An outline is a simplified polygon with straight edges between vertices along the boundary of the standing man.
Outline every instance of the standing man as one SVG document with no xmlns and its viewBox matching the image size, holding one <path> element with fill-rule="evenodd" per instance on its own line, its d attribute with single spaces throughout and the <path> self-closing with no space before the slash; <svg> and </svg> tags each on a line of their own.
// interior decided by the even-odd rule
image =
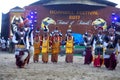
<svg viewBox="0 0 120 80">
<path fill-rule="evenodd" d="M 73 62 L 73 58 L 74 44 L 74 40 L 72 34 L 71 26 L 70 24 L 68 31 L 67 29 L 66 42 L 66 48 L 65 53 L 66 51 L 66 57 L 65 61 L 68 63 L 72 63 Z"/>
<path fill-rule="evenodd" d="M 51 40 L 52 38 L 51 42 L 52 40 L 52 51 L 51 60 L 53 63 L 57 63 L 58 61 L 58 55 L 60 52 L 61 38 L 58 28 L 57 26 L 55 30 L 54 30 Z"/>
<path fill-rule="evenodd" d="M 116 56 L 115 45 L 115 30 L 113 28 L 109 28 L 108 30 L 107 43 L 107 44 L 104 57 L 104 63 L 106 68 L 110 70 L 114 70 L 117 64 Z"/>
<path fill-rule="evenodd" d="M 94 37 L 93 44 L 93 48 L 94 52 L 93 50 L 94 56 L 94 61 L 93 64 L 94 62 L 94 67 L 101 67 L 103 63 L 103 47 L 104 37 L 105 37 L 103 32 L 103 28 L 101 27 L 100 27 L 96 30 L 98 30 L 98 32 Z"/>
<path fill-rule="evenodd" d="M 84 60 L 84 64 L 90 64 L 91 63 L 93 59 L 92 50 L 93 39 L 93 35 L 91 30 L 87 30 L 89 31 L 87 33 L 83 35 L 84 40 L 84 44 L 86 48 L 85 49 L 84 54 L 85 52 L 84 56 L 85 56 Z"/>
</svg>

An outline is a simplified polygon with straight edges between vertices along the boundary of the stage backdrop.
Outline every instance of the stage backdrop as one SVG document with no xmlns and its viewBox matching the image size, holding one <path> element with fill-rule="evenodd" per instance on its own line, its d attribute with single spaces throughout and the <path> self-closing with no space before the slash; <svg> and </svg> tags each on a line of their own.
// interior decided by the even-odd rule
<svg viewBox="0 0 120 80">
<path fill-rule="evenodd" d="M 73 32 L 82 34 L 89 30 L 92 30 L 93 33 L 97 33 L 96 32 L 93 26 L 92 27 L 92 23 L 95 19 L 100 18 L 104 18 L 102 19 L 106 20 L 108 26 L 110 25 L 112 20 L 111 17 L 113 12 L 117 14 L 118 15 L 120 15 L 120 9 L 108 6 L 106 7 L 92 6 L 80 5 L 74 4 L 76 5 L 72 4 L 74 5 L 65 4 L 67 5 L 57 5 L 45 6 L 41 5 L 31 6 L 26 6 L 25 8 L 26 12 L 26 16 L 27 16 L 29 12 L 34 11 L 32 12 L 37 12 L 37 16 L 36 14 L 37 20 L 37 26 L 41 27 L 41 23 L 42 19 L 47 18 L 45 17 L 50 17 L 54 19 L 55 20 L 57 24 L 56 25 L 51 25 L 49 26 L 50 32 L 54 29 L 55 29 L 55 26 L 58 26 L 61 31 L 63 33 L 63 37 L 66 32 L 66 29 L 67 31 L 69 25 L 73 26 L 72 27 Z"/>
</svg>

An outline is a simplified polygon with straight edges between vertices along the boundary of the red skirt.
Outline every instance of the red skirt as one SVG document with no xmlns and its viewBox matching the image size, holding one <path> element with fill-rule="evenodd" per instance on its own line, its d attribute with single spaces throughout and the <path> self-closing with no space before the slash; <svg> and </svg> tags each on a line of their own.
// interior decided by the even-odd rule
<svg viewBox="0 0 120 80">
<path fill-rule="evenodd" d="M 92 60 L 93 60 L 92 51 L 90 50 L 86 50 L 86 52 L 84 60 L 84 64 L 91 64 Z"/>
<path fill-rule="evenodd" d="M 116 68 L 117 64 L 117 60 L 114 53 L 113 52 L 110 56 L 110 58 L 105 58 L 104 60 L 104 64 L 106 68 L 110 70 L 114 70 Z"/>
<path fill-rule="evenodd" d="M 95 57 L 94 62 L 94 67 L 101 67 L 103 63 L 103 58 L 100 57 L 100 55 L 99 53 L 97 57 Z"/>
<path fill-rule="evenodd" d="M 51 57 L 51 62 L 56 63 L 58 62 L 58 54 L 52 54 Z"/>
<path fill-rule="evenodd" d="M 73 54 L 66 54 L 66 59 L 64 60 L 68 63 L 72 63 L 73 61 Z"/>
</svg>

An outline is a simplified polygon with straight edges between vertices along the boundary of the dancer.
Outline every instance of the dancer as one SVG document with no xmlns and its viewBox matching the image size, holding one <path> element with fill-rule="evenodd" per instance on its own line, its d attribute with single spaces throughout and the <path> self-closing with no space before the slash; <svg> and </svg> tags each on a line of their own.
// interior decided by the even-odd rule
<svg viewBox="0 0 120 80">
<path fill-rule="evenodd" d="M 30 45 L 29 42 L 29 37 L 27 31 L 26 33 L 25 24 L 26 23 L 22 22 L 17 23 L 20 24 L 16 27 L 17 29 L 15 30 L 18 30 L 14 32 L 12 40 L 15 45 L 15 52 L 16 64 L 18 68 L 24 68 L 25 66 L 25 64 L 29 64 L 30 55 L 29 50 Z"/>
<path fill-rule="evenodd" d="M 42 59 L 43 63 L 47 63 L 48 61 L 48 53 L 51 47 L 51 43 L 50 39 L 51 41 L 50 37 L 51 38 L 48 34 L 49 30 L 49 26 L 50 24 L 54 24 L 55 25 L 56 24 L 55 20 L 49 17 L 47 17 L 43 19 L 41 23 L 41 28 L 44 32 L 43 37 L 42 35 L 41 46 L 42 50 L 41 51 L 42 55 Z"/>
<path fill-rule="evenodd" d="M 114 70 L 116 68 L 117 62 L 116 58 L 115 45 L 115 30 L 113 28 L 109 28 L 108 31 L 109 35 L 108 33 L 107 40 L 108 38 L 107 43 L 107 44 L 104 57 L 104 64 L 106 68 L 110 70 Z"/>
<path fill-rule="evenodd" d="M 45 31 L 42 38 L 41 48 L 43 49 L 41 51 L 42 55 L 42 59 L 43 63 L 48 63 L 49 58 L 48 60 L 49 57 L 49 54 L 48 54 L 50 46 L 48 45 L 50 44 L 48 32 Z"/>
<path fill-rule="evenodd" d="M 74 44 L 74 40 L 72 34 L 71 26 L 70 24 L 68 31 L 67 29 L 66 42 L 66 48 L 65 53 L 66 51 L 66 57 L 65 61 L 68 63 L 72 63 L 73 62 L 73 58 Z"/>
<path fill-rule="evenodd" d="M 59 33 L 58 27 L 57 26 L 55 30 L 54 30 L 51 40 L 52 38 L 51 42 L 52 40 L 52 49 L 51 60 L 53 63 L 57 63 L 58 61 L 58 55 L 60 52 L 60 47 L 61 41 L 61 37 Z"/>
<path fill-rule="evenodd" d="M 39 60 L 39 55 L 41 51 L 40 48 L 40 39 L 41 41 L 40 36 L 40 31 L 38 30 L 35 31 L 34 44 L 34 53 L 33 60 L 34 62 L 38 62 Z"/>
<path fill-rule="evenodd" d="M 85 51 L 84 54 L 85 52 L 84 56 L 85 56 L 84 60 L 84 64 L 91 64 L 91 63 L 93 59 L 92 50 L 93 39 L 93 35 L 91 30 L 88 30 L 87 34 L 83 35 L 84 40 L 84 44 L 86 48 L 85 47 Z"/>
<path fill-rule="evenodd" d="M 101 67 L 103 63 L 103 47 L 104 37 L 105 37 L 103 32 L 103 28 L 101 27 L 100 27 L 96 30 L 98 30 L 98 32 L 94 37 L 93 43 L 94 57 L 94 61 L 93 64 L 94 62 L 94 67 Z"/>
</svg>

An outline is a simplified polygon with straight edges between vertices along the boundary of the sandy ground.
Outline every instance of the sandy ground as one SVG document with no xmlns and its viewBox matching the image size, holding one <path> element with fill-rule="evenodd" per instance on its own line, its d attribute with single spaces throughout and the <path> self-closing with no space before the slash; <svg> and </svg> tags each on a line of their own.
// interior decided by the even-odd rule
<svg viewBox="0 0 120 80">
<path fill-rule="evenodd" d="M 0 52 L 0 80 L 120 80 L 120 63 L 117 65 L 116 70 L 110 71 L 105 68 L 104 65 L 100 68 L 95 68 L 94 69 L 93 64 L 89 65 L 84 65 L 83 62 L 84 58 L 80 56 L 74 56 L 74 62 L 72 63 L 65 63 L 65 56 L 59 56 L 59 60 L 58 63 L 54 64 L 49 60 L 48 64 L 43 64 L 41 60 L 41 55 L 38 63 L 33 63 L 33 61 L 31 57 L 30 64 L 25 66 L 27 67 L 26 68 L 20 69 L 16 67 L 15 62 L 14 54 L 10 54 L 5 52 Z M 50 56 L 49 57 L 50 59 Z"/>
</svg>

